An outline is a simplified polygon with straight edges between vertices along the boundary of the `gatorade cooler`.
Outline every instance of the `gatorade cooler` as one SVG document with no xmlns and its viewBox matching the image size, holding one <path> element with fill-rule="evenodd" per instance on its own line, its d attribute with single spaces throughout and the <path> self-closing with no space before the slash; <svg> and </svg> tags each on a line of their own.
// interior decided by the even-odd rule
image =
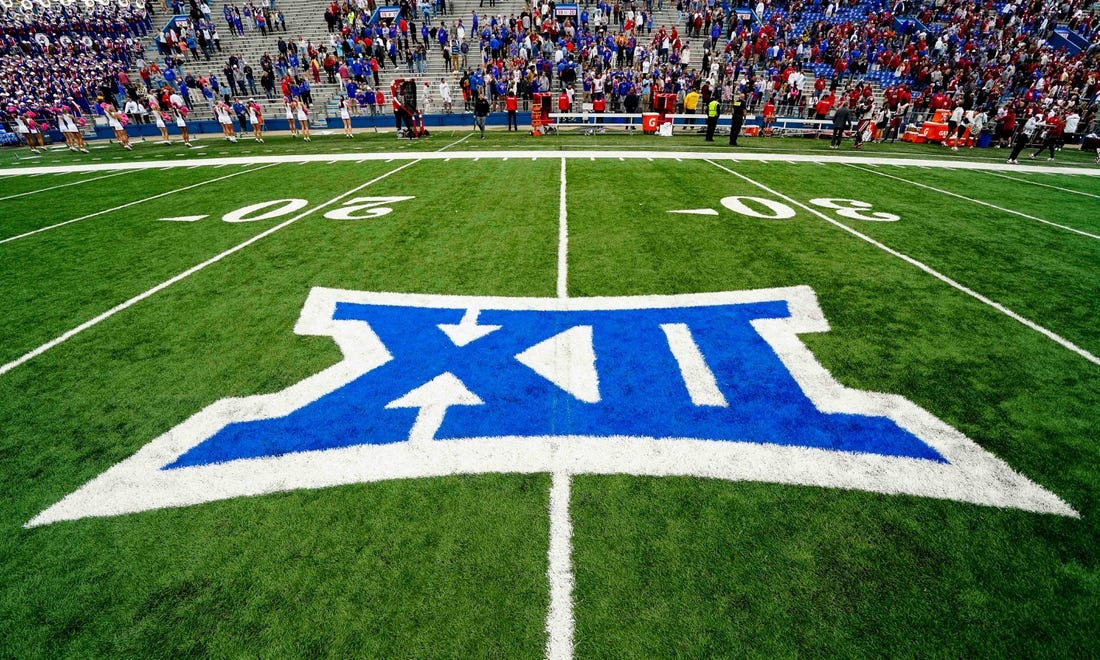
<svg viewBox="0 0 1100 660">
<path fill-rule="evenodd" d="M 655 95 L 655 109 L 659 115 L 659 123 L 663 123 L 666 115 L 676 114 L 676 94 L 671 94 L 659 93 Z"/>
<path fill-rule="evenodd" d="M 658 129 L 659 119 L 660 115 L 657 113 L 642 113 L 642 123 L 643 133 L 648 134 L 655 134 Z"/>
</svg>

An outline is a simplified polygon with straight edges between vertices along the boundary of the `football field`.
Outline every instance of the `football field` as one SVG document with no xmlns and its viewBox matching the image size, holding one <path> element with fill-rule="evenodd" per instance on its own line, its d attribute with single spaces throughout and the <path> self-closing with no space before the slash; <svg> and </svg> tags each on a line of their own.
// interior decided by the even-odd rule
<svg viewBox="0 0 1100 660">
<path fill-rule="evenodd" d="M 644 150 L 591 141 L 558 149 L 503 149 L 462 137 L 423 146 L 378 141 L 303 154 L 275 139 L 274 151 L 154 154 L 141 144 L 137 158 L 34 164 L 0 170 L 0 613 L 3 657 L 613 657 L 816 656 L 1089 657 L 1100 649 L 1100 176 L 1083 162 L 1012 168 L 993 158 L 684 149 Z"/>
</svg>

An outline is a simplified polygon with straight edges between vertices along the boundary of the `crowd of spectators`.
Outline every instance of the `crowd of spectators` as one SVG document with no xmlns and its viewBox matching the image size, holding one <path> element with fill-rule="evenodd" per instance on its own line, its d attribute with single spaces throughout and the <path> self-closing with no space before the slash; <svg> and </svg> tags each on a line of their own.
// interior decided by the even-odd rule
<svg viewBox="0 0 1100 660">
<path fill-rule="evenodd" d="M 8 122 L 17 114 L 33 113 L 41 122 L 54 121 L 64 105 L 80 115 L 94 112 L 96 99 L 102 96 L 115 101 L 124 90 L 121 81 L 126 80 L 126 71 L 143 59 L 144 51 L 138 38 L 152 30 L 151 16 L 145 7 L 94 6 L 90 12 L 75 4 L 69 7 L 58 5 L 45 10 L 36 5 L 30 13 L 24 10 L 7 10 L 0 19 L 0 111 Z"/>
<path fill-rule="evenodd" d="M 165 99 L 177 94 L 192 109 L 251 95 L 313 104 L 311 84 L 339 83 L 351 106 L 377 110 L 383 75 L 423 76 L 429 61 L 442 62 L 446 76 L 425 82 L 423 105 L 470 110 L 477 95 L 502 110 L 508 91 L 525 101 L 540 91 L 563 95 L 561 108 L 589 107 L 623 112 L 649 111 L 657 93 L 675 94 L 678 111 L 695 112 L 715 97 L 724 107 L 743 94 L 750 112 L 768 106 L 773 114 L 813 118 L 843 104 L 880 123 L 904 123 L 929 111 L 961 105 L 968 117 L 984 112 L 998 128 L 1009 106 L 1018 115 L 1078 114 L 1084 129 L 1095 115 L 1100 76 L 1100 57 L 1094 48 L 1072 55 L 1045 42 L 1055 25 L 1066 25 L 1087 40 L 1097 37 L 1097 19 L 1084 0 L 1033 0 L 1021 3 L 965 0 L 897 0 L 891 5 L 881 0 L 759 0 L 752 15 L 710 0 L 585 0 L 574 15 L 558 16 L 554 3 L 538 0 L 515 14 L 496 13 L 490 0 L 487 14 L 457 17 L 445 0 L 402 0 L 396 19 L 371 24 L 373 0 L 334 1 L 324 9 L 328 43 L 288 37 L 284 17 L 271 0 L 223 5 L 219 13 L 230 33 L 256 32 L 274 41 L 258 62 L 246 62 L 240 53 L 224 53 L 213 8 L 201 1 L 179 6 L 190 18 L 157 35 L 160 62 L 147 62 L 135 37 L 150 28 L 148 9 L 104 10 L 85 16 L 43 14 L 38 20 L 52 27 L 46 44 L 35 41 L 36 25 L 8 23 L 2 32 L 5 64 L 0 90 L 9 105 L 75 103 L 84 112 L 95 111 L 95 96 L 120 106 L 136 101 L 139 116 L 165 109 Z M 654 17 L 674 7 L 677 21 L 662 25 Z M 127 67 L 139 70 L 133 81 Z"/>
</svg>

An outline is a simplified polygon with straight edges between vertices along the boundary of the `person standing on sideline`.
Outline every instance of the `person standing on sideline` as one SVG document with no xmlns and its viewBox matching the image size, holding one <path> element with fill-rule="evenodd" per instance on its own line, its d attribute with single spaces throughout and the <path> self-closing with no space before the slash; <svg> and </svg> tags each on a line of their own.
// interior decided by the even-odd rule
<svg viewBox="0 0 1100 660">
<path fill-rule="evenodd" d="M 249 116 L 249 121 L 253 131 L 254 137 L 257 143 L 262 144 L 264 143 L 262 136 L 263 125 L 264 121 L 262 113 L 262 107 L 250 98 L 247 105 Z"/>
<path fill-rule="evenodd" d="M 838 149 L 843 139 L 843 132 L 851 127 L 851 118 L 846 101 L 842 101 L 837 107 L 833 117 L 833 132 L 830 144 L 830 149 Z"/>
<path fill-rule="evenodd" d="M 712 142 L 717 125 L 720 112 L 720 102 L 716 97 L 712 97 L 706 106 L 707 115 L 706 124 L 706 136 L 705 141 Z"/>
<path fill-rule="evenodd" d="M 741 91 L 732 102 L 731 107 L 731 129 L 729 143 L 730 146 L 738 146 L 737 139 L 742 127 L 744 121 L 745 111 L 745 94 Z"/>
<path fill-rule="evenodd" d="M 1046 121 L 1047 128 L 1044 135 L 1044 140 L 1042 146 L 1028 157 L 1033 160 L 1043 151 L 1049 149 L 1049 154 L 1048 161 L 1055 161 L 1055 149 L 1060 145 L 1063 131 L 1063 121 L 1057 114 L 1053 114 Z"/>
<path fill-rule="evenodd" d="M 952 151 L 958 151 L 958 142 L 961 138 L 965 128 L 963 124 L 964 110 L 961 102 L 956 101 L 955 106 L 948 120 L 948 127 L 946 137 L 944 141 L 944 146 L 948 146 L 952 139 L 954 139 L 954 143 L 950 145 Z"/>
<path fill-rule="evenodd" d="M 1013 149 L 1007 162 L 1010 164 L 1018 164 L 1017 158 L 1030 141 L 1034 133 L 1042 123 L 1042 116 L 1037 114 L 1028 119 L 1023 128 L 1016 134 Z"/>
<path fill-rule="evenodd" d="M 508 125 L 508 131 L 514 130 L 518 132 L 518 127 L 517 110 L 518 100 L 514 90 L 509 90 L 505 101 L 506 105 Z"/>
<path fill-rule="evenodd" d="M 480 139 L 484 139 L 485 135 L 485 131 L 486 119 L 490 111 L 490 107 L 488 102 L 482 95 L 476 95 L 474 106 L 475 124 L 480 131 Z"/>
<path fill-rule="evenodd" d="M 353 138 L 353 132 L 351 122 L 351 117 L 350 110 L 351 104 L 349 99 L 341 95 L 339 103 L 340 115 L 344 130 L 345 137 L 350 139 Z"/>
</svg>

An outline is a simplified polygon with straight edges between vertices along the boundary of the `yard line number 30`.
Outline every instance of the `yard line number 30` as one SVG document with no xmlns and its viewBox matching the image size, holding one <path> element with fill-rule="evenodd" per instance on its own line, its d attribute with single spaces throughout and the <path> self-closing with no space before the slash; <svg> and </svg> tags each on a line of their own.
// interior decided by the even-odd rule
<svg viewBox="0 0 1100 660">
<path fill-rule="evenodd" d="M 770 199 L 748 196 L 729 196 L 722 199 L 720 203 L 729 210 L 742 215 L 755 218 L 780 220 L 795 217 L 795 210 L 787 204 Z M 900 220 L 899 216 L 890 213 L 871 211 L 872 204 L 863 201 L 843 198 L 816 198 L 809 201 L 812 205 L 831 210 L 841 217 L 874 222 L 892 222 Z"/>
</svg>

